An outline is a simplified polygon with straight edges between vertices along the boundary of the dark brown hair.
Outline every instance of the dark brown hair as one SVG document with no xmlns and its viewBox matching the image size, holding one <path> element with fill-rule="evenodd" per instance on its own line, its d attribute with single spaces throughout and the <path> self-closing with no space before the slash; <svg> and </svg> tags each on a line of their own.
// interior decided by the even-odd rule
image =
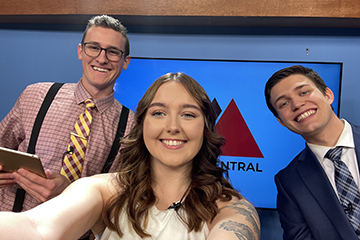
<svg viewBox="0 0 360 240">
<path fill-rule="evenodd" d="M 274 73 L 268 80 L 266 84 L 264 93 L 265 95 L 266 103 L 271 112 L 273 113 L 275 117 L 278 117 L 278 114 L 276 110 L 272 105 L 270 100 L 271 98 L 271 91 L 274 86 L 282 80 L 292 75 L 297 74 L 303 75 L 305 76 L 312 81 L 321 92 L 325 95 L 326 93 L 326 89 L 327 87 L 322 78 L 312 69 L 298 65 L 293 65 L 293 66 L 285 68 L 282 69 Z"/>
</svg>

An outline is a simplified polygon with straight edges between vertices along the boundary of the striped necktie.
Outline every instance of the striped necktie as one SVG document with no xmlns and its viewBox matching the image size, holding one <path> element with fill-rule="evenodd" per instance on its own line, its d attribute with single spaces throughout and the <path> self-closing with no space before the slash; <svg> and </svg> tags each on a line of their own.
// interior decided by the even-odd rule
<svg viewBox="0 0 360 240">
<path fill-rule="evenodd" d="M 63 165 L 61 170 L 61 174 L 65 176 L 72 182 L 80 178 L 82 170 L 82 166 L 84 161 L 85 153 L 89 136 L 91 121 L 92 123 L 92 111 L 95 107 L 95 102 L 91 98 L 84 101 L 86 108 L 85 112 L 80 115 L 75 124 L 74 129 L 71 133 L 70 141 L 68 145 L 68 154 L 66 154 L 63 161 Z"/>
<path fill-rule="evenodd" d="M 355 182 L 346 164 L 341 160 L 341 156 L 343 147 L 338 147 L 329 150 L 326 154 L 325 157 L 329 159 L 334 162 L 335 174 L 335 181 L 338 194 L 340 202 L 347 216 L 357 235 L 360 236 L 360 195 L 358 187 Z"/>
</svg>

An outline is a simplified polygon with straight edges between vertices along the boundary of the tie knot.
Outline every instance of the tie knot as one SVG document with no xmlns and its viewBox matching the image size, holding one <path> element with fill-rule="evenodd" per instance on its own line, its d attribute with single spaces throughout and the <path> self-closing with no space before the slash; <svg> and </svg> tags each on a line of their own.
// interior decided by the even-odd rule
<svg viewBox="0 0 360 240">
<path fill-rule="evenodd" d="M 91 110 L 90 111 L 94 109 L 95 108 L 95 104 L 92 98 L 90 98 L 84 101 L 84 102 L 86 106 L 85 106 L 87 110 Z"/>
<path fill-rule="evenodd" d="M 325 157 L 331 160 L 332 161 L 336 161 L 340 160 L 342 152 L 343 147 L 339 146 L 337 147 L 336 147 L 332 149 L 331 149 L 326 153 Z"/>
</svg>

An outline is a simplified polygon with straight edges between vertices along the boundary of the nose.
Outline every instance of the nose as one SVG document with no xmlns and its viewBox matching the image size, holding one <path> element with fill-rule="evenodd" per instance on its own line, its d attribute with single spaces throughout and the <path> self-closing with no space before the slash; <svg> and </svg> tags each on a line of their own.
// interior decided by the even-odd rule
<svg viewBox="0 0 360 240">
<path fill-rule="evenodd" d="M 169 118 L 166 125 L 164 129 L 167 133 L 172 134 L 176 134 L 180 132 L 181 128 L 178 121 L 177 117 L 169 117 Z"/>
<path fill-rule="evenodd" d="M 305 104 L 305 101 L 303 99 L 299 98 L 294 98 L 294 100 L 293 98 L 291 102 L 292 106 L 292 110 L 295 111 L 299 109 L 299 108 Z"/>
<path fill-rule="evenodd" d="M 106 63 L 108 60 L 106 56 L 106 51 L 105 49 L 101 49 L 101 51 L 97 58 L 95 59 L 100 63 Z"/>
</svg>

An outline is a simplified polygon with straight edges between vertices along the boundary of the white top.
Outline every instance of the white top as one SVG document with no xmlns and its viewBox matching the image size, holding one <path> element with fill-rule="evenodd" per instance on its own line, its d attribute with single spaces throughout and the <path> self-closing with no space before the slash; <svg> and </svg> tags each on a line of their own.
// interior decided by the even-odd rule
<svg viewBox="0 0 360 240">
<path fill-rule="evenodd" d="M 182 222 L 177 213 L 174 209 L 170 209 L 163 211 L 158 210 L 154 205 L 149 211 L 149 219 L 148 226 L 146 230 L 152 237 L 145 238 L 143 239 L 166 240 L 199 240 L 203 239 L 205 240 L 209 233 L 208 225 L 205 222 L 200 232 L 188 232 L 186 225 Z M 132 228 L 131 223 L 130 226 L 126 214 L 123 210 L 120 216 L 121 229 L 123 233 L 123 238 L 119 237 L 116 232 L 110 231 L 107 227 L 102 235 L 100 239 L 103 240 L 143 240 Z M 177 211 L 183 211 L 181 208 Z"/>
<path fill-rule="evenodd" d="M 309 147 L 315 155 L 319 161 L 323 168 L 328 178 L 332 185 L 335 192 L 337 193 L 334 174 L 335 171 L 333 162 L 329 159 L 324 157 L 329 149 L 338 146 L 342 146 L 344 147 L 342 151 L 341 159 L 348 167 L 352 175 L 357 186 L 359 187 L 359 171 L 356 154 L 352 130 L 351 126 L 346 120 L 342 119 L 344 123 L 344 128 L 338 140 L 338 141 L 334 147 L 328 147 L 311 144 L 307 143 Z"/>
</svg>

